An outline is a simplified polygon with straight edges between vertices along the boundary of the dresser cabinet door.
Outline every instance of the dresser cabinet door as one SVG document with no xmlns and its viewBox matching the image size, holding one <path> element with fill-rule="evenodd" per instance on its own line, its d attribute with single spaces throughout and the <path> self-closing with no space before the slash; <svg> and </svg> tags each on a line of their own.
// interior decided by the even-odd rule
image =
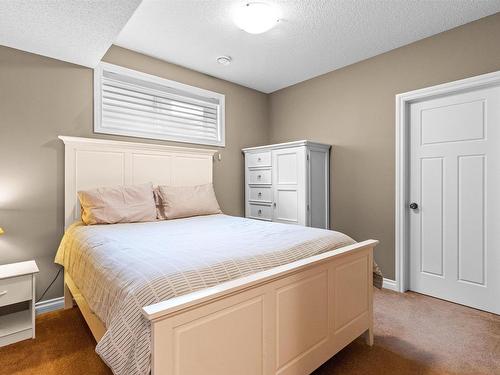
<svg viewBox="0 0 500 375">
<path fill-rule="evenodd" d="M 273 208 L 273 221 L 286 223 L 306 225 L 306 212 L 307 208 L 306 199 L 306 147 L 293 147 L 291 148 L 272 150 L 272 166 L 273 170 L 272 177 L 272 183 L 274 203 Z"/>
</svg>

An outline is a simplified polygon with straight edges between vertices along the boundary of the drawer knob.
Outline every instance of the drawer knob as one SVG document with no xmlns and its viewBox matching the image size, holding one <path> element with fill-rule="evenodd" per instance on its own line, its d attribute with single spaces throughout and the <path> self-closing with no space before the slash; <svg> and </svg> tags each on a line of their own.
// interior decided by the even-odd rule
<svg viewBox="0 0 500 375">
<path fill-rule="evenodd" d="M 6 295 L 7 293 L 6 289 L 5 291 L 0 291 L 0 296 Z"/>
<path fill-rule="evenodd" d="M 261 158 L 259 156 L 257 160 L 260 162 L 261 160 Z"/>
<path fill-rule="evenodd" d="M 262 193 L 260 191 L 258 194 L 258 197 L 261 197 L 262 195 Z"/>
<path fill-rule="evenodd" d="M 260 208 L 258 211 L 258 215 L 261 215 L 262 214 L 262 210 Z"/>
<path fill-rule="evenodd" d="M 259 175 L 257 177 L 258 179 L 262 179 L 260 178 L 263 176 Z"/>
</svg>

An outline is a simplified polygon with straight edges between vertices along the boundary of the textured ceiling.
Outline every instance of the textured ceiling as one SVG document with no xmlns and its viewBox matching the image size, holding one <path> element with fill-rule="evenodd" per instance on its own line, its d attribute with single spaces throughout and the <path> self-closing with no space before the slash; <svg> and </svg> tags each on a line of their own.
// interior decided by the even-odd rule
<svg viewBox="0 0 500 375">
<path fill-rule="evenodd" d="M 261 0 L 277 5 L 280 10 L 282 20 L 275 28 L 264 34 L 252 35 L 238 29 L 233 22 L 232 15 L 236 6 L 240 6 L 248 1 L 208 0 L 144 0 L 118 37 L 115 44 L 268 93 L 373 56 L 500 11 L 500 0 L 390 0 Z M 230 55 L 234 62 L 228 66 L 219 65 L 216 61 L 218 55 Z"/>
<path fill-rule="evenodd" d="M 141 0 L 0 0 L 0 45 L 6 46 L 66 61 L 90 67 L 96 66 L 114 41 L 116 37 L 140 3 Z"/>
</svg>

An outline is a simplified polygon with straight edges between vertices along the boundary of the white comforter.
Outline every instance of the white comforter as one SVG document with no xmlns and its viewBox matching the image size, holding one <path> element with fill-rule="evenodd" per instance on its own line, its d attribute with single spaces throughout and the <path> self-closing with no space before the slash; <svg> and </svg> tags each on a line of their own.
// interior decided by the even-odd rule
<svg viewBox="0 0 500 375">
<path fill-rule="evenodd" d="M 64 266 L 86 299 L 90 307 L 105 324 L 107 331 L 95 349 L 116 375 L 150 374 L 150 324 L 141 314 L 142 307 L 197 290 L 354 243 L 352 239 L 342 233 L 293 225 L 266 222 L 222 215 L 211 215 L 183 219 L 145 223 L 85 226 L 80 223 L 75 224 L 68 229 L 60 245 L 55 261 Z"/>
</svg>

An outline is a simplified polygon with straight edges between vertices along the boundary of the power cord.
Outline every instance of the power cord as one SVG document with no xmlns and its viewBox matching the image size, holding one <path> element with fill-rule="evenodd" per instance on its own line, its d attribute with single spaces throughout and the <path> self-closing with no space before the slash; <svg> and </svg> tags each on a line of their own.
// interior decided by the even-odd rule
<svg viewBox="0 0 500 375">
<path fill-rule="evenodd" d="M 60 274 L 62 270 L 60 267 L 56 275 L 49 285 L 44 291 L 37 301 L 35 302 L 37 303 L 42 299 L 54 283 L 56 281 Z"/>
</svg>

